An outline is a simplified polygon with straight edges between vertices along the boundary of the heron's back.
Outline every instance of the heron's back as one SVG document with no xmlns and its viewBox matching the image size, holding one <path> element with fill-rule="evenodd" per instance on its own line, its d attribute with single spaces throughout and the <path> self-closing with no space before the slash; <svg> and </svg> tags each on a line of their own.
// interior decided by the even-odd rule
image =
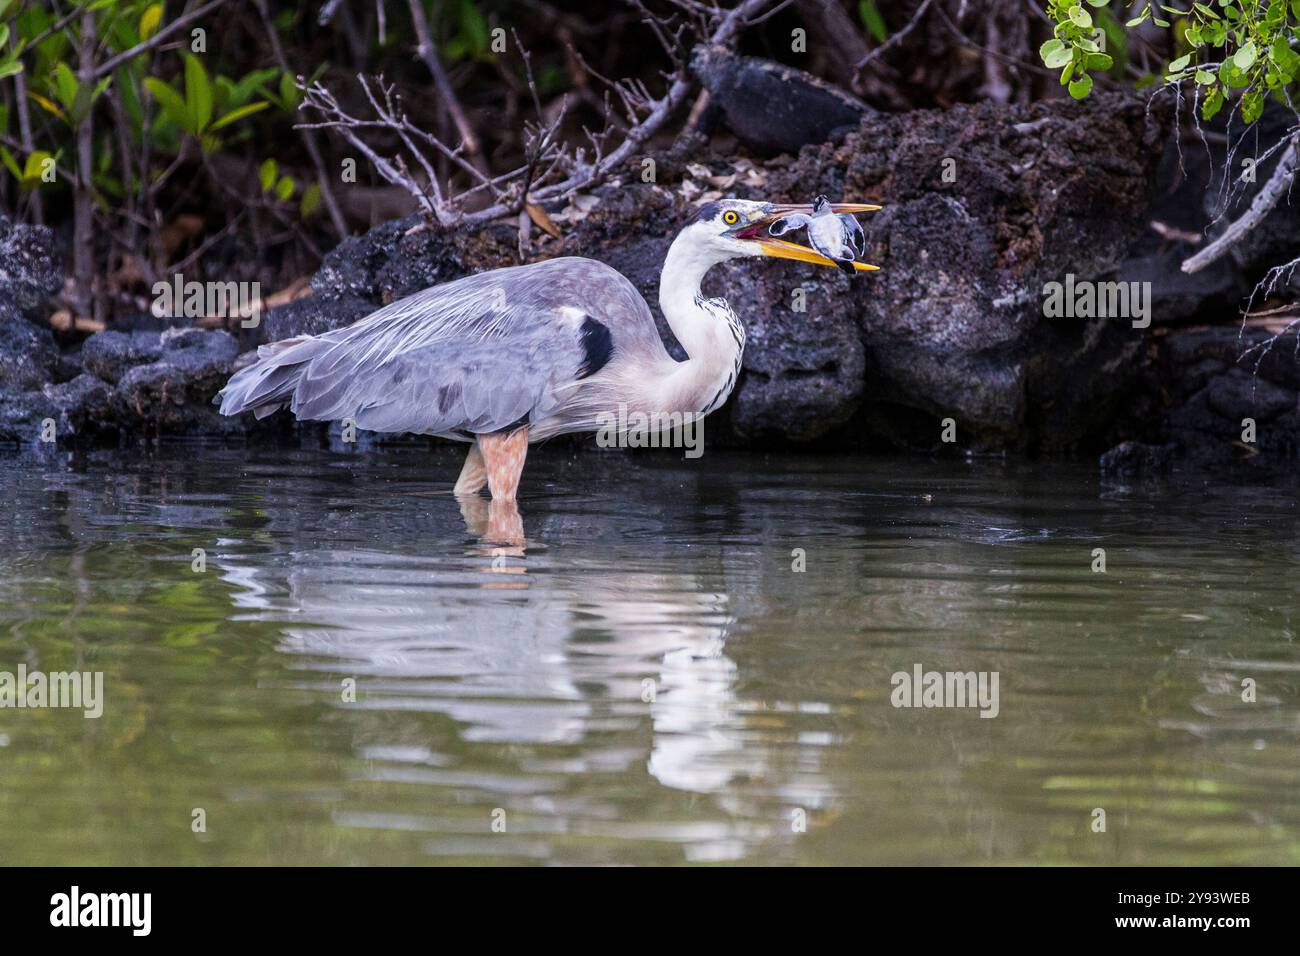
<svg viewBox="0 0 1300 956">
<path fill-rule="evenodd" d="M 523 422 L 555 422 L 582 382 L 631 356 L 668 359 L 647 305 L 630 281 L 609 266 L 591 259 L 569 257 L 480 273 L 430 288 L 386 306 L 350 326 L 313 337 L 277 342 L 259 349 L 259 361 L 236 374 L 217 397 L 223 415 L 252 410 L 259 418 L 287 405 L 300 420 L 353 420 L 359 427 L 379 431 L 465 436 L 504 429 Z"/>
</svg>

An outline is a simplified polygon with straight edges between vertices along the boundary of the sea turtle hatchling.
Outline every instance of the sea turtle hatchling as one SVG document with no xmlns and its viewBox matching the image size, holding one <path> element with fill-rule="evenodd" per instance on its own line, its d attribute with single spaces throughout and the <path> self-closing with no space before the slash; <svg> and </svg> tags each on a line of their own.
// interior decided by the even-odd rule
<svg viewBox="0 0 1300 956">
<path fill-rule="evenodd" d="M 809 245 L 820 254 L 835 262 L 840 269 L 850 275 L 855 274 L 854 261 L 865 253 L 866 244 L 864 232 L 854 216 L 847 213 L 835 213 L 827 197 L 821 194 L 813 202 L 811 215 L 799 213 L 784 217 L 774 222 L 769 229 L 771 236 L 782 236 L 806 226 Z"/>
</svg>

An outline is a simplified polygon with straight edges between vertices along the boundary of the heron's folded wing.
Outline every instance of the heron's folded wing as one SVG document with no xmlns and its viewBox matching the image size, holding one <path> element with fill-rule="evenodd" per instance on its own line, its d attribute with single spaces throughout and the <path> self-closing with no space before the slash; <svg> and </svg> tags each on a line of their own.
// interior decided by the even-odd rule
<svg viewBox="0 0 1300 956">
<path fill-rule="evenodd" d="M 437 343 L 402 353 L 372 371 L 363 394 L 357 394 L 353 416 L 359 428 L 377 431 L 443 434 L 453 432 L 490 433 L 546 416 L 554 406 L 559 386 L 575 377 L 580 357 L 575 346 L 566 348 L 563 341 L 548 343 L 513 340 L 507 343 L 456 347 L 448 343 Z"/>
<path fill-rule="evenodd" d="M 460 431 L 476 433 L 491 432 L 546 413 L 554 403 L 557 387 L 576 378 L 585 354 L 579 340 L 580 310 L 559 307 L 534 295 L 517 294 L 513 302 L 484 287 L 473 295 L 412 297 L 387 308 L 353 326 L 320 336 L 330 344 L 305 367 L 294 391 L 291 408 L 299 418 L 321 420 L 351 419 L 361 428 L 378 431 L 441 434 Z"/>
</svg>

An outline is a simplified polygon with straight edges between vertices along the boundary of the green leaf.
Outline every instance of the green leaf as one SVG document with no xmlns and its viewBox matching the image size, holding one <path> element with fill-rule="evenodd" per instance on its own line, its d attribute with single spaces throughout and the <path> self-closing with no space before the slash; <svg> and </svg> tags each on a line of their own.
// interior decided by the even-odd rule
<svg viewBox="0 0 1300 956">
<path fill-rule="evenodd" d="M 1213 73 L 1208 71 L 1198 69 L 1195 75 L 1195 82 L 1200 85 L 1205 86 L 1211 85 L 1215 83 L 1217 79 Z"/>
<path fill-rule="evenodd" d="M 1121 67 L 1127 65 L 1128 55 L 1128 36 L 1124 28 L 1107 9 L 1103 8 L 1098 11 L 1098 22 L 1105 36 L 1106 45 L 1102 52 L 1112 56 L 1114 65 Z"/>
<path fill-rule="evenodd" d="M 49 99 L 30 90 L 28 90 L 28 97 L 39 105 L 48 112 L 62 120 L 66 120 L 66 115 L 62 109 L 55 103 Z"/>
<path fill-rule="evenodd" d="M 1217 114 L 1226 100 L 1221 87 L 1215 87 L 1206 98 L 1202 105 L 1202 118 L 1207 121 Z"/>
<path fill-rule="evenodd" d="M 1073 81 L 1068 85 L 1068 89 L 1071 96 L 1076 99 L 1083 99 L 1089 94 L 1093 86 L 1092 78 L 1089 75 L 1085 74 L 1078 79 Z"/>
<path fill-rule="evenodd" d="M 76 98 L 79 84 L 70 67 L 64 61 L 55 65 L 54 74 L 55 83 L 54 88 L 55 95 L 65 110 L 71 110 Z"/>
<path fill-rule="evenodd" d="M 287 110 L 293 110 L 297 108 L 301 98 L 301 94 L 296 85 L 296 78 L 291 74 L 285 71 L 280 77 L 279 90 L 283 108 Z"/>
<path fill-rule="evenodd" d="M 1169 63 L 1166 69 L 1168 73 L 1178 73 L 1185 69 L 1190 64 L 1191 54 L 1187 54 L 1177 58 Z"/>
<path fill-rule="evenodd" d="M 888 37 L 886 25 L 873 0 L 860 0 L 858 11 L 860 18 L 867 32 L 879 43 L 884 43 Z"/>
<path fill-rule="evenodd" d="M 0 79 L 23 72 L 23 64 L 19 61 L 15 59 L 0 63 Z"/>
<path fill-rule="evenodd" d="M 198 134 L 206 130 L 212 118 L 213 106 L 212 88 L 207 71 L 197 57 L 191 54 L 185 54 L 185 65 L 186 101 L 192 123 L 191 132 Z"/>
<path fill-rule="evenodd" d="M 245 104 L 255 92 L 261 91 L 265 95 L 264 84 L 280 74 L 280 70 L 272 68 L 251 71 L 231 86 L 229 106 L 240 106 Z"/>
<path fill-rule="evenodd" d="M 22 180 L 22 171 L 18 166 L 13 156 L 7 148 L 0 146 L 0 159 L 16 180 Z"/>
<path fill-rule="evenodd" d="M 1242 96 L 1241 107 L 1242 119 L 1248 125 L 1253 123 L 1260 118 L 1264 105 L 1264 94 L 1256 89 Z"/>
<path fill-rule="evenodd" d="M 209 127 L 209 132 L 214 132 L 234 123 L 241 119 L 265 109 L 271 105 L 268 101 L 259 101 L 255 103 L 245 105 L 232 110 L 224 115 Z"/>
<path fill-rule="evenodd" d="M 185 101 L 178 92 L 164 81 L 153 77 L 147 77 L 142 81 L 162 110 L 164 115 L 183 131 L 193 133 L 190 123 L 190 115 Z"/>
<path fill-rule="evenodd" d="M 1250 76 L 1236 68 L 1232 60 L 1227 60 L 1221 65 L 1219 75 L 1221 81 L 1231 88 L 1238 89 L 1250 86 Z"/>
<path fill-rule="evenodd" d="M 28 156 L 24 166 L 22 177 L 22 185 L 29 190 L 41 182 L 41 177 L 45 164 L 53 158 L 49 152 L 42 150 L 35 150 Z"/>
<path fill-rule="evenodd" d="M 1125 27 L 1132 28 L 1138 26 L 1145 22 L 1151 15 L 1151 9 L 1148 4 L 1139 16 L 1133 18 L 1126 22 Z"/>
<path fill-rule="evenodd" d="M 461 0 L 459 7 L 460 35 L 467 43 L 469 51 L 476 56 L 480 55 L 488 49 L 488 27 L 483 17 L 472 0 Z"/>
<path fill-rule="evenodd" d="M 1073 55 L 1072 49 L 1064 44 L 1060 39 L 1052 39 L 1045 42 L 1040 48 L 1040 56 L 1047 67 L 1053 69 L 1060 68 L 1071 62 Z"/>
<path fill-rule="evenodd" d="M 144 122 L 143 109 L 139 99 L 138 86 L 127 77 L 125 70 L 119 70 L 117 88 L 120 94 L 122 106 L 131 124 L 133 134 L 138 138 Z"/>
<path fill-rule="evenodd" d="M 268 159 L 263 162 L 259 168 L 259 180 L 262 192 L 266 193 L 272 188 L 275 182 L 278 168 L 275 159 Z"/>
<path fill-rule="evenodd" d="M 321 188 L 319 183 L 313 182 L 305 189 L 300 202 L 300 214 L 302 218 L 307 219 L 316 212 L 321 203 Z"/>
<path fill-rule="evenodd" d="M 139 21 L 138 31 L 141 42 L 149 39 L 157 30 L 161 22 L 164 6 L 160 3 L 154 3 L 147 7 L 142 14 Z"/>
<path fill-rule="evenodd" d="M 1090 28 L 1093 24 L 1093 19 L 1091 14 L 1080 5 L 1076 4 L 1070 11 L 1070 20 L 1077 26 L 1084 28 Z"/>
<path fill-rule="evenodd" d="M 276 197 L 282 201 L 287 201 L 293 194 L 295 187 L 295 182 L 291 177 L 282 176 L 276 185 L 275 189 Z"/>
<path fill-rule="evenodd" d="M 1255 45 L 1253 41 L 1247 41 L 1247 43 L 1237 50 L 1232 59 L 1235 66 L 1243 72 L 1248 70 L 1255 64 L 1257 57 L 1257 53 Z"/>
</svg>

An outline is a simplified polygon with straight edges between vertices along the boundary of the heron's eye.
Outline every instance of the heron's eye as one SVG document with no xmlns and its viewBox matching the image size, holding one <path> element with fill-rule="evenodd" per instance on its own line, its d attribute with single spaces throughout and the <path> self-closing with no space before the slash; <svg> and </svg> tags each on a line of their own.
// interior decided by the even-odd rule
<svg viewBox="0 0 1300 956">
<path fill-rule="evenodd" d="M 723 222 L 729 225 L 733 225 L 737 223 L 739 219 L 738 213 L 733 210 L 728 210 L 722 215 Z"/>
</svg>

